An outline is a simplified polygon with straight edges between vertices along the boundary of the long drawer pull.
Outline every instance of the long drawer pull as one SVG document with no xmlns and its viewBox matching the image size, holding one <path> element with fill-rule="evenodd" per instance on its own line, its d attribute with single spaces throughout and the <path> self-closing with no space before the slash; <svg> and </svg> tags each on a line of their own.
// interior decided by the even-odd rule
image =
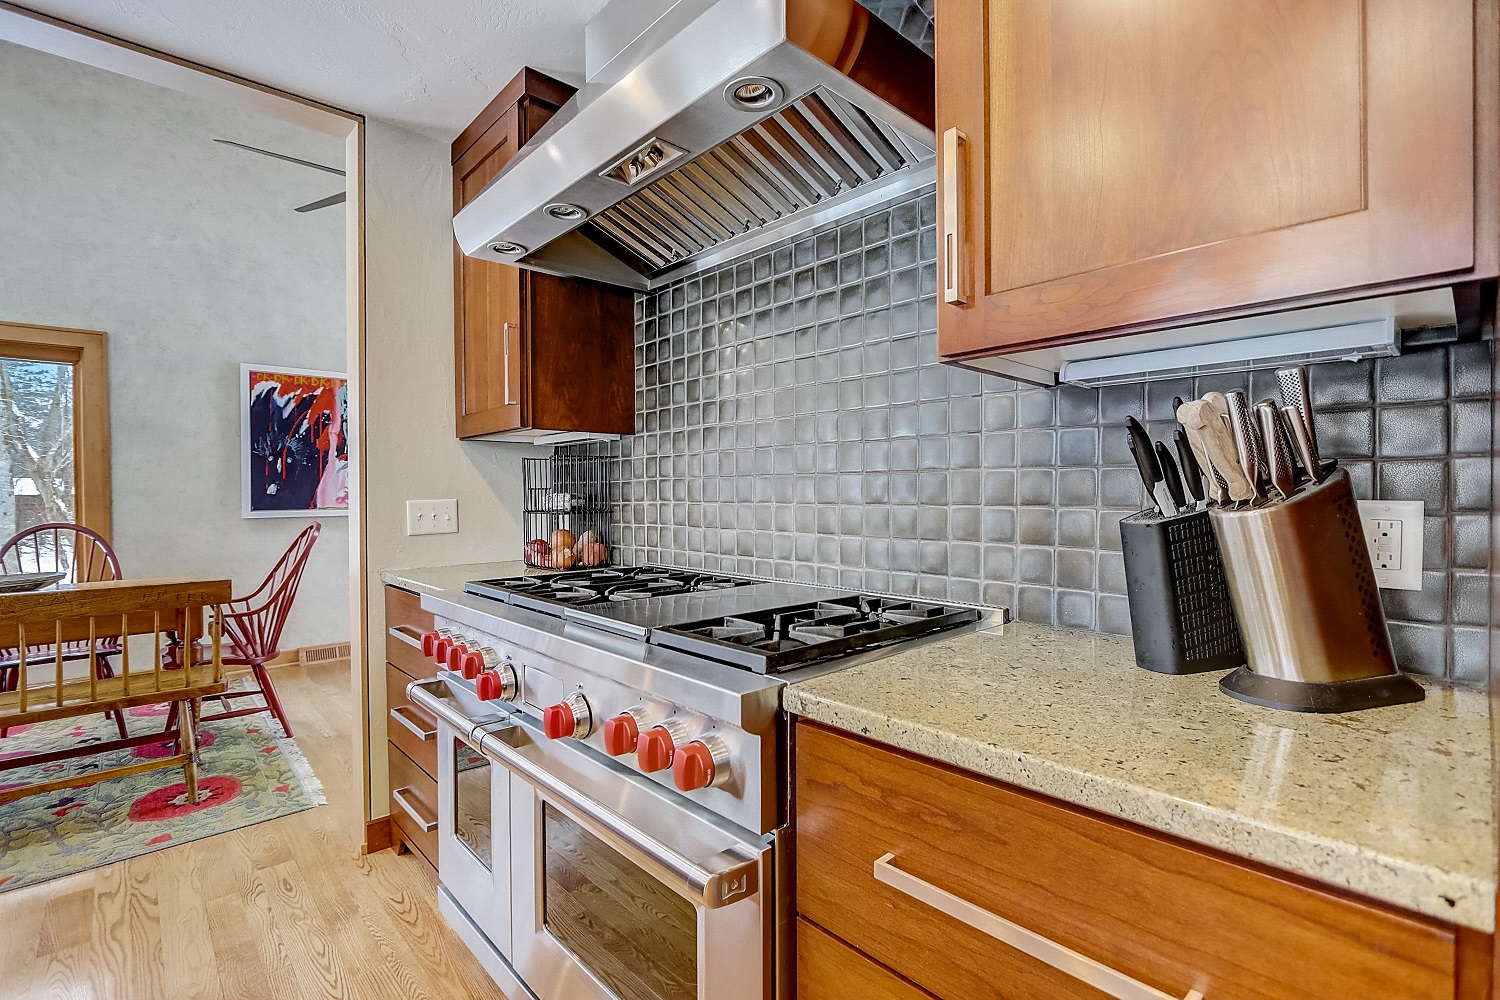
<svg viewBox="0 0 1500 1000">
<path fill-rule="evenodd" d="M 437 732 L 436 728 L 425 728 L 411 718 L 412 710 L 411 706 L 398 706 L 390 709 L 389 713 L 391 718 L 409 730 L 423 742 L 428 742 L 435 738 Z"/>
<path fill-rule="evenodd" d="M 391 637 L 421 650 L 421 640 L 420 633 L 408 626 L 391 626 L 388 631 Z"/>
<path fill-rule="evenodd" d="M 949 916 L 1118 1000 L 1204 1000 L 1203 993 L 1195 988 L 1179 998 L 1142 983 L 1052 940 L 996 915 L 895 867 L 895 855 L 887 852 L 873 863 L 873 874 L 877 880 Z"/>
<path fill-rule="evenodd" d="M 410 788 L 403 787 L 393 790 L 391 794 L 393 799 L 412 819 L 424 833 L 430 833 L 437 829 L 438 823 L 437 819 L 424 817 L 414 803 L 410 799 Z"/>
<path fill-rule="evenodd" d="M 941 238 L 943 242 L 942 257 L 943 302 L 964 306 L 968 302 L 969 258 L 964 199 L 964 187 L 967 182 L 966 135 L 954 126 L 943 133 L 941 151 L 943 194 Z"/>
</svg>

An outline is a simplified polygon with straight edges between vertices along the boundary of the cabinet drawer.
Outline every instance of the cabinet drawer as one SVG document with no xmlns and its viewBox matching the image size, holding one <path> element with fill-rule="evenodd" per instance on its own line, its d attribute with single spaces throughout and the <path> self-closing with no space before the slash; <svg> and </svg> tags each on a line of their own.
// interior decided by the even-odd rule
<svg viewBox="0 0 1500 1000">
<path fill-rule="evenodd" d="M 1313 888 L 1137 828 L 802 722 L 796 732 L 796 882 L 799 913 L 941 998 L 1028 1000 L 1101 997 L 1095 989 L 975 928 L 1001 919 L 1174 997 L 1198 988 L 1210 999 L 1299 1000 L 1385 996 L 1424 1000 L 1453 997 L 1457 956 L 1456 929 Z M 931 901 L 946 895 L 971 909 L 967 921 L 940 912 Z M 900 888 L 874 877 L 875 862 L 889 854 L 891 865 Z"/>
<path fill-rule="evenodd" d="M 435 676 L 436 666 L 434 661 L 422 655 L 420 647 L 420 636 L 434 628 L 433 615 L 421 609 L 419 596 L 399 588 L 385 586 L 386 660 L 414 679 Z M 404 638 L 392 634 L 392 630 L 399 632 Z"/>
<path fill-rule="evenodd" d="M 390 716 L 387 720 L 388 741 L 398 747 L 429 776 L 435 779 L 437 774 L 437 723 L 431 716 L 410 702 L 405 689 L 411 678 L 388 663 L 386 670 L 387 684 L 386 702 Z"/>
<path fill-rule="evenodd" d="M 868 1000 L 931 1000 L 931 994 L 912 985 L 809 922 L 799 919 L 797 923 L 797 1000 L 847 1000 L 853 996 Z"/>
<path fill-rule="evenodd" d="M 438 815 L 438 790 L 436 781 L 408 758 L 395 745 L 389 745 L 389 783 L 391 790 L 390 812 L 392 823 L 399 828 L 402 839 L 419 852 L 436 869 L 438 861 L 437 819 Z"/>
</svg>

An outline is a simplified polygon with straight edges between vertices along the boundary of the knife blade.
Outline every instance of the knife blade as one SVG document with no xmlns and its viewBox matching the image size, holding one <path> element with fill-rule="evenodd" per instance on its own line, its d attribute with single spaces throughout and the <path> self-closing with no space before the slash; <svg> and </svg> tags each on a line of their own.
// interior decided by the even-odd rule
<svg viewBox="0 0 1500 1000">
<path fill-rule="evenodd" d="M 1283 438 L 1285 433 L 1281 426 L 1281 417 L 1273 401 L 1263 400 L 1255 404 L 1254 413 L 1257 419 L 1262 438 L 1267 448 L 1271 483 L 1284 500 L 1290 500 L 1295 491 L 1295 479 L 1291 456 L 1284 443 Z"/>
<path fill-rule="evenodd" d="M 1127 417 L 1128 445 L 1148 494 L 1154 505 L 1163 516 L 1174 516 L 1177 512 L 1162 482 L 1162 475 L 1151 438 L 1145 429 L 1135 417 Z"/>
<path fill-rule="evenodd" d="M 1173 437 L 1183 481 L 1188 493 L 1192 496 L 1196 503 L 1205 500 L 1205 492 L 1203 474 L 1190 440 L 1184 430 L 1180 428 L 1174 432 Z"/>
<path fill-rule="evenodd" d="M 1165 487 L 1178 513 L 1182 513 L 1188 507 L 1182 482 L 1176 462 L 1164 443 L 1156 442 L 1155 446 L 1158 465 L 1162 473 Z"/>
<path fill-rule="evenodd" d="M 1267 500 L 1262 481 L 1267 468 L 1264 445 L 1254 421 L 1246 394 L 1241 390 L 1235 389 L 1226 394 L 1236 451 L 1242 469 L 1253 490 L 1252 505 L 1259 506 Z"/>
<path fill-rule="evenodd" d="M 1307 470 L 1316 482 L 1322 479 L 1321 459 L 1313 417 L 1309 373 L 1306 365 L 1277 369 L 1276 375 L 1284 406 L 1294 407 L 1306 432 L 1308 457 L 1312 465 Z"/>
<path fill-rule="evenodd" d="M 1306 427 L 1295 407 L 1289 405 L 1283 406 L 1281 410 L 1300 464 L 1307 472 L 1312 483 L 1316 485 L 1323 481 L 1324 475 L 1321 464 L 1312 454 L 1310 442 L 1308 441 Z"/>
<path fill-rule="evenodd" d="M 1188 434 L 1190 443 L 1194 443 L 1207 461 L 1207 467 L 1222 484 L 1228 500 L 1237 503 L 1253 499 L 1254 492 L 1239 464 L 1233 438 L 1217 409 L 1208 399 L 1187 402 L 1179 411 L 1179 419 Z"/>
</svg>

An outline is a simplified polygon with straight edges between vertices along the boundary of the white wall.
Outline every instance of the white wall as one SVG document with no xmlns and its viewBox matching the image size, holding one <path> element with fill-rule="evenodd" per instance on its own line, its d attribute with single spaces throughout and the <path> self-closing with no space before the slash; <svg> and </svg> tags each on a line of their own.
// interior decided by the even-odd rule
<svg viewBox="0 0 1500 1000">
<path fill-rule="evenodd" d="M 295 214 L 291 208 L 338 191 L 342 178 L 212 143 L 223 137 L 338 167 L 344 160 L 342 140 L 0 41 L 0 320 L 108 331 L 110 347 L 114 543 L 128 576 L 232 576 L 237 594 L 255 586 L 308 519 L 241 519 L 238 366 L 243 362 L 332 370 L 345 368 L 344 209 Z M 346 640 L 349 634 L 347 519 L 326 516 L 282 648 Z"/>
<path fill-rule="evenodd" d="M 458 441 L 454 435 L 453 273 L 449 144 L 373 119 L 366 129 L 366 253 L 365 426 L 367 475 L 371 808 L 374 816 L 387 815 L 384 600 L 379 575 L 381 569 L 441 565 L 520 557 L 521 457 L 543 454 L 532 445 Z M 409 499 L 457 498 L 460 530 L 450 535 L 405 536 L 405 502 Z"/>
</svg>

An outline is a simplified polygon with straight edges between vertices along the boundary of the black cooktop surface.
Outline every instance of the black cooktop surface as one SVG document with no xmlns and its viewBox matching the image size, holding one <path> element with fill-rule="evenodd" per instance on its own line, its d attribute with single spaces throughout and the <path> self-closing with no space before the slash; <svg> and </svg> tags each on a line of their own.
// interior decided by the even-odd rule
<svg viewBox="0 0 1500 1000">
<path fill-rule="evenodd" d="M 720 660 L 762 673 L 774 673 L 814 661 L 856 652 L 977 621 L 981 615 L 977 610 L 895 598 L 853 595 L 797 605 L 653 628 L 650 639 L 651 643 Z"/>
<path fill-rule="evenodd" d="M 719 591 L 752 585 L 756 581 L 684 569 L 650 566 L 641 566 L 469 581 L 464 589 L 469 593 L 556 614 L 560 608 L 611 604 L 683 594 Z"/>
</svg>

